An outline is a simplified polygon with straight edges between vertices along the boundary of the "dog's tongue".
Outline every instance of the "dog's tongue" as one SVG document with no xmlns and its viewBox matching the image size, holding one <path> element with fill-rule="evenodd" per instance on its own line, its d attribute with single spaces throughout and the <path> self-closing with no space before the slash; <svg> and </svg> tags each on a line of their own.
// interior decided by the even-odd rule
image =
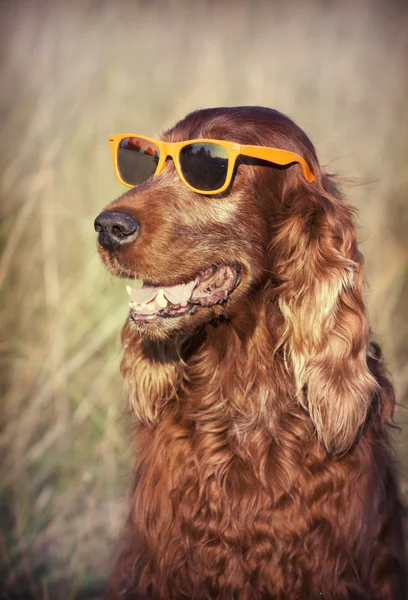
<svg viewBox="0 0 408 600">
<path fill-rule="evenodd" d="M 196 279 L 186 284 L 180 284 L 175 286 L 167 287 L 162 287 L 164 295 L 169 302 L 173 304 L 184 304 L 188 302 L 196 285 Z"/>
<path fill-rule="evenodd" d="M 126 288 L 132 302 L 137 304 L 148 303 L 155 299 L 161 289 L 165 297 L 169 302 L 175 305 L 187 303 L 191 296 L 196 283 L 196 279 L 186 284 L 182 284 L 168 287 L 160 286 L 142 285 L 142 287 L 131 288 L 130 285 Z"/>
</svg>

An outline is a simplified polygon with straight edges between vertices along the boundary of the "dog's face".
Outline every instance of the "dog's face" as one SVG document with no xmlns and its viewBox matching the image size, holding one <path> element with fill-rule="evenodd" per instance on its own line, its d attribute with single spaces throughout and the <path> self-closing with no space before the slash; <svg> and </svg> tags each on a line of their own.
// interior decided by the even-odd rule
<svg viewBox="0 0 408 600">
<path fill-rule="evenodd" d="M 224 317 L 229 318 L 244 296 L 249 295 L 253 287 L 260 284 L 268 266 L 266 258 L 274 212 L 279 204 L 286 169 L 281 169 L 254 161 L 238 161 L 230 187 L 222 194 L 208 196 L 191 191 L 180 179 L 170 159 L 163 172 L 132 189 L 110 204 L 96 220 L 95 227 L 99 234 L 98 248 L 105 265 L 115 276 L 135 281 L 128 289 L 131 307 L 129 317 L 132 324 L 141 334 L 156 338 L 168 337 L 176 333 L 189 334 L 205 323 Z M 174 142 L 197 138 L 223 139 L 242 143 L 271 145 L 271 140 L 263 141 L 254 132 L 253 121 L 245 121 L 245 115 L 237 109 L 225 109 L 223 114 L 209 110 L 194 112 L 163 135 L 162 140 Z M 267 179 L 275 178 L 273 195 Z"/>
</svg>

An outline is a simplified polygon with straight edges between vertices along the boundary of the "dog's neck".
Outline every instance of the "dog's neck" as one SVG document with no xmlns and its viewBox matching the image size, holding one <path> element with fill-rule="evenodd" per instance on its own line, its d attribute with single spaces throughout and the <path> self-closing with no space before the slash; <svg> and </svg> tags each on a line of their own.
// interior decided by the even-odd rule
<svg viewBox="0 0 408 600">
<path fill-rule="evenodd" d="M 181 443 L 185 460 L 199 461 L 201 482 L 223 479 L 226 474 L 233 480 L 242 463 L 250 464 L 257 482 L 267 485 L 271 459 L 259 459 L 273 454 L 279 480 L 287 482 L 268 491 L 275 498 L 288 493 L 295 483 L 296 472 L 287 466 L 302 461 L 299 452 L 319 451 L 310 419 L 296 400 L 294 380 L 278 347 L 279 329 L 266 304 L 263 310 L 257 309 L 257 318 L 252 321 L 248 316 L 240 322 L 236 319 L 206 325 L 196 336 L 165 342 L 152 342 L 135 334 L 130 347 L 132 325 L 125 325 L 124 339 L 128 342 L 121 365 L 128 391 L 130 404 L 140 428 L 136 449 L 136 469 L 144 460 L 144 445 L 147 439 L 161 439 L 165 432 L 166 443 L 157 459 L 159 465 L 163 453 L 176 453 Z M 270 372 L 276 373 L 276 379 L 271 381 Z"/>
<path fill-rule="evenodd" d="M 288 371 L 281 352 L 278 348 L 279 329 L 273 306 L 251 300 L 243 311 L 241 306 L 235 318 L 218 320 L 206 325 L 190 337 L 179 337 L 164 341 L 142 338 L 132 329 L 130 323 L 125 324 L 123 336 L 125 347 L 121 367 L 128 393 L 131 409 L 142 426 L 154 427 L 161 419 L 164 413 L 174 405 L 192 422 L 215 418 L 229 421 L 238 439 L 242 439 L 260 427 L 273 432 L 277 412 L 282 412 L 283 406 L 293 402 L 294 394 L 293 378 Z M 279 375 L 275 382 L 271 382 L 270 375 L 273 362 L 273 372 Z"/>
</svg>

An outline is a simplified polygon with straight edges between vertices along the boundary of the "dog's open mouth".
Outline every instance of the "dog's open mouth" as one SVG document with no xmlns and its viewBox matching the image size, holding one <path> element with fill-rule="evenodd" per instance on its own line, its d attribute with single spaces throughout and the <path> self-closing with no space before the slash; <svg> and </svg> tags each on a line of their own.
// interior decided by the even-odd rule
<svg viewBox="0 0 408 600">
<path fill-rule="evenodd" d="M 239 268 L 229 265 L 212 266 L 200 273 L 193 280 L 178 285 L 170 286 L 153 285 L 145 283 L 141 280 L 136 280 L 136 287 L 126 286 L 131 301 L 129 304 L 131 308 L 130 317 L 135 323 L 143 323 L 156 320 L 160 318 L 170 318 L 179 317 L 194 312 L 197 306 L 207 307 L 225 302 L 233 290 L 238 286 L 240 279 Z"/>
</svg>

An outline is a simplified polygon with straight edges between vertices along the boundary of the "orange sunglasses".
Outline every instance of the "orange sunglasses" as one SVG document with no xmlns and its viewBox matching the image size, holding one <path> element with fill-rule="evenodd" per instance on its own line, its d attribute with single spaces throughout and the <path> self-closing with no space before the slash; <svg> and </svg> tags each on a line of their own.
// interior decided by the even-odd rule
<svg viewBox="0 0 408 600">
<path fill-rule="evenodd" d="M 295 162 L 301 165 L 306 180 L 310 183 L 314 181 L 314 176 L 307 163 L 300 155 L 286 150 L 261 146 L 243 145 L 229 141 L 209 139 L 198 139 L 172 143 L 134 134 L 117 134 L 109 137 L 113 163 L 116 175 L 120 182 L 127 187 L 131 188 L 142 183 L 151 177 L 160 174 L 166 166 L 167 157 L 172 158 L 179 177 L 186 186 L 195 192 L 202 194 L 217 194 L 226 190 L 230 186 L 236 160 L 239 155 L 265 160 L 278 165 L 288 165 Z"/>
</svg>

